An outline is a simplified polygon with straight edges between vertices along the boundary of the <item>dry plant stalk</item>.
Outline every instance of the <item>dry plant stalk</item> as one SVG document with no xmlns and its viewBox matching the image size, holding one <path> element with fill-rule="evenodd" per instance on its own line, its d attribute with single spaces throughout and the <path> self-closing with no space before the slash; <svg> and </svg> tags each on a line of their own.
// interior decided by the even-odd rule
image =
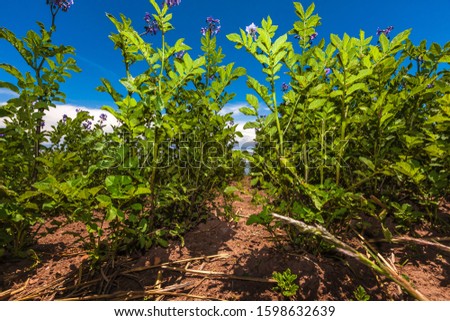
<svg viewBox="0 0 450 321">
<path fill-rule="evenodd" d="M 428 298 L 419 291 L 414 288 L 413 285 L 397 273 L 396 269 L 393 269 L 391 265 L 378 253 L 376 254 L 369 250 L 370 255 L 376 261 L 374 262 L 370 260 L 357 250 L 340 240 L 330 233 L 330 232 L 320 225 L 312 226 L 300 221 L 274 213 L 272 213 L 272 216 L 295 226 L 299 229 L 301 233 L 313 234 L 322 237 L 323 239 L 336 246 L 336 250 L 357 260 L 363 264 L 374 270 L 378 273 L 389 278 L 400 286 L 412 296 L 418 300 L 424 301 L 428 301 Z"/>
</svg>

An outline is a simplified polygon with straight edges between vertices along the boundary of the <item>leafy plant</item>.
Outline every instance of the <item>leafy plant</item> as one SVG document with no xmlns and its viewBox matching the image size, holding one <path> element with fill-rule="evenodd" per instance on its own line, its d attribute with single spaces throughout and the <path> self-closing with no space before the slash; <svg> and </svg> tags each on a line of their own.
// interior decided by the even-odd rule
<svg viewBox="0 0 450 321">
<path fill-rule="evenodd" d="M 40 157 L 47 148 L 44 144 L 48 138 L 48 133 L 44 129 L 43 115 L 51 108 L 55 107 L 55 102 L 64 102 L 65 95 L 60 90 L 60 85 L 70 75 L 70 71 L 75 72 L 80 71 L 74 59 L 70 56 L 74 54 L 74 49 L 68 46 L 52 44 L 52 36 L 56 29 L 55 19 L 61 7 L 50 2 L 51 26 L 47 29 L 43 23 L 38 21 L 39 33 L 30 29 L 22 39 L 18 38 L 13 32 L 5 28 L 0 28 L 0 39 L 6 40 L 18 53 L 27 65 L 28 71 L 22 72 L 12 65 L 5 63 L 0 63 L 0 68 L 16 83 L 5 81 L 0 81 L 0 88 L 5 88 L 15 93 L 17 97 L 11 99 L 4 105 L 0 107 L 0 117 L 6 117 L 4 121 L 5 127 L 0 129 L 0 187 L 0 222 L 1 226 L 0 247 L 5 247 L 14 254 L 18 254 L 30 241 L 30 227 L 41 220 L 40 207 L 42 200 L 30 201 L 23 195 L 32 192 L 32 184 L 46 177 L 46 171 L 41 167 Z"/>
<path fill-rule="evenodd" d="M 442 46 L 433 43 L 428 50 L 424 41 L 417 48 L 408 40 L 411 30 L 404 31 L 391 38 L 392 27 L 377 32 L 378 42 L 372 45 L 373 37 L 367 37 L 363 30 L 358 37 L 330 35 L 329 42 L 317 39 L 321 18 L 315 13 L 314 3 L 306 9 L 299 3 L 293 3 L 299 20 L 287 34 L 276 36 L 277 27 L 270 17 L 262 20 L 260 29 L 255 26 L 227 36 L 238 49 L 244 49 L 263 66 L 262 71 L 266 76 L 265 83 L 248 75 L 247 85 L 257 95 L 247 94 L 248 106 L 241 109 L 241 113 L 256 117 L 255 121 L 248 122 L 244 128 L 255 128 L 257 144 L 253 153 L 246 156 L 252 167 L 252 185 L 261 187 L 268 195 L 270 210 L 309 223 L 321 224 L 332 231 L 341 231 L 352 221 L 358 221 L 364 214 L 378 218 L 384 234 L 392 235 L 385 225 L 385 218 L 392 218 L 398 223 L 410 226 L 426 217 L 435 222 L 439 200 L 448 193 L 448 121 L 447 105 L 449 73 L 439 65 L 448 62 L 450 45 Z M 289 240 L 295 244 L 313 249 L 318 248 L 313 236 L 299 237 L 295 229 L 285 227 Z M 267 116 L 260 112 L 260 105 L 268 106 L 270 112 Z M 296 45 L 288 40 L 289 34 L 298 41 L 299 52 L 295 49 Z M 283 80 L 283 72 L 289 76 L 289 82 Z M 416 62 L 417 70 L 412 69 Z"/>
<path fill-rule="evenodd" d="M 370 296 L 369 296 L 364 288 L 360 284 L 353 292 L 353 294 L 354 296 L 357 301 L 368 301 L 370 300 Z"/>
<path fill-rule="evenodd" d="M 126 247 L 147 248 L 156 243 L 165 246 L 170 235 L 182 238 L 182 233 L 192 225 L 205 218 L 214 206 L 215 199 L 220 192 L 226 200 L 229 195 L 226 189 L 229 179 L 236 174 L 234 163 L 237 159 L 232 150 L 237 133 L 230 114 L 223 115 L 219 113 L 235 94 L 226 93 L 226 87 L 246 72 L 243 68 L 234 68 L 234 64 L 221 65 L 224 56 L 217 46 L 215 35 L 218 21 L 209 17 L 200 43 L 203 55 L 193 60 L 189 54 L 190 47 L 181 38 L 171 45 L 166 42 L 166 34 L 172 30 L 170 7 L 165 3 L 161 8 L 154 0 L 150 1 L 156 14 L 145 16 L 148 25 L 145 33 L 138 33 L 131 25 L 131 20 L 122 15 L 119 20 L 108 13 L 107 16 L 119 32 L 110 36 L 116 48 L 120 50 L 124 59 L 125 77 L 120 80 L 126 91 L 125 96 L 114 89 L 108 80 L 102 79 L 103 85 L 97 89 L 108 93 L 115 101 L 117 109 L 108 106 L 102 107 L 120 121 L 111 136 L 115 144 L 111 150 L 114 161 L 104 166 L 106 170 L 113 170 L 114 175 L 106 177 L 105 184 L 106 191 L 102 198 L 116 242 Z M 144 40 L 145 35 L 161 36 L 161 48 L 155 48 Z M 132 66 L 139 64 L 145 71 L 137 75 L 132 75 Z"/>
<path fill-rule="evenodd" d="M 293 274 L 292 273 L 290 269 L 289 268 L 282 272 L 273 272 L 273 277 L 277 282 L 277 286 L 273 288 L 276 292 L 277 291 L 281 292 L 283 296 L 289 298 L 295 296 L 299 288 L 300 287 L 296 284 L 295 283 L 296 278 L 297 280 L 297 275 Z"/>
</svg>

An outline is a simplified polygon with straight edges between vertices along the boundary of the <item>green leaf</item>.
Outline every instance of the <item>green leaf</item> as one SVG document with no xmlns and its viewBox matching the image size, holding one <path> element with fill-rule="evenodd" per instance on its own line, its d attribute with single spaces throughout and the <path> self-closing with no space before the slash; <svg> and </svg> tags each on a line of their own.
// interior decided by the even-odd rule
<svg viewBox="0 0 450 321">
<path fill-rule="evenodd" d="M 110 222 L 116 219 L 117 219 L 120 221 L 122 221 L 125 217 L 125 215 L 123 211 L 113 206 L 110 207 L 106 217 L 106 220 Z"/>
<path fill-rule="evenodd" d="M 287 34 L 285 34 L 281 36 L 273 43 L 271 50 L 271 54 L 273 55 L 278 53 L 283 47 L 286 43 L 287 38 Z M 281 59 L 274 59 L 275 63 Z M 287 54 L 285 51 L 284 54 Z"/>
<path fill-rule="evenodd" d="M 33 66 L 33 54 L 25 48 L 25 46 L 23 42 L 18 38 L 17 38 L 15 34 L 9 30 L 1 26 L 0 31 L 0 38 L 2 38 L 9 42 L 17 51 L 22 56 L 29 66 Z"/>
<path fill-rule="evenodd" d="M 308 8 L 305 15 L 305 18 L 308 18 L 313 14 L 315 7 L 314 1 Z"/>
<path fill-rule="evenodd" d="M 341 47 L 342 42 L 340 38 L 336 35 L 334 34 L 330 34 L 330 38 L 331 42 L 332 43 L 334 47 L 339 48 Z"/>
<path fill-rule="evenodd" d="M 403 42 L 408 39 L 408 38 L 411 33 L 412 29 L 408 29 L 404 31 L 395 36 L 392 41 L 392 46 L 397 46 L 401 44 Z"/>
<path fill-rule="evenodd" d="M 137 195 L 148 195 L 152 194 L 152 192 L 150 188 L 140 186 L 140 187 L 137 188 L 134 194 Z"/>
<path fill-rule="evenodd" d="M 0 106 L 0 118 L 3 117 L 8 117 L 13 115 L 14 113 L 11 111 L 7 110 L 4 106 Z"/>
<path fill-rule="evenodd" d="M 343 91 L 341 90 L 334 90 L 336 91 L 332 91 L 330 94 L 330 98 L 335 98 L 333 97 L 341 96 L 343 95 Z"/>
<path fill-rule="evenodd" d="M 25 81 L 23 77 L 21 72 L 15 67 L 11 65 L 3 63 L 0 63 L 0 68 L 4 70 L 11 75 L 17 79 L 18 81 L 23 82 Z"/>
<path fill-rule="evenodd" d="M 355 82 L 363 79 L 373 74 L 373 70 L 369 68 L 370 69 L 364 69 L 359 71 L 357 75 L 353 75 L 349 77 L 347 81 L 347 85 L 350 85 Z"/>
<path fill-rule="evenodd" d="M 373 171 L 375 170 L 375 166 L 372 161 L 368 159 L 363 157 L 359 157 L 359 160 L 362 162 Z"/>
<path fill-rule="evenodd" d="M 159 239 L 158 237 L 157 242 L 161 247 L 167 248 L 169 245 L 168 241 L 164 239 L 160 238 Z"/>
<path fill-rule="evenodd" d="M 355 91 L 360 90 L 368 91 L 367 90 L 367 85 L 364 83 L 356 83 L 358 84 L 354 84 L 347 90 L 346 94 L 349 96 L 352 95 Z"/>
<path fill-rule="evenodd" d="M 237 191 L 239 191 L 239 189 L 234 186 L 229 186 L 225 188 L 224 192 L 225 194 L 230 195 Z"/>
<path fill-rule="evenodd" d="M 251 129 L 260 127 L 258 126 L 260 125 L 256 122 L 247 122 L 243 127 L 244 131 L 246 129 Z"/>
<path fill-rule="evenodd" d="M 242 39 L 240 35 L 236 33 L 231 33 L 233 34 L 229 34 L 226 36 L 228 40 L 231 40 L 229 41 L 233 42 L 240 44 L 243 44 Z"/>
<path fill-rule="evenodd" d="M 379 41 L 381 45 L 382 51 L 384 53 L 388 53 L 389 51 L 389 41 L 387 37 L 384 33 L 381 33 L 379 37 Z"/>
<path fill-rule="evenodd" d="M 8 82 L 0 81 L 0 88 L 6 88 L 15 93 L 18 94 L 20 93 L 20 91 L 18 87 Z"/>
<path fill-rule="evenodd" d="M 302 19 L 300 20 L 305 20 L 305 13 L 304 8 L 300 2 L 294 2 L 294 6 L 296 10 L 296 14 Z"/>
<path fill-rule="evenodd" d="M 259 108 L 259 103 L 257 97 L 251 94 L 247 94 L 246 97 L 247 102 L 257 111 Z"/>
<path fill-rule="evenodd" d="M 315 110 L 313 109 L 317 109 L 323 106 L 327 101 L 327 99 L 316 99 L 310 103 L 309 108 L 310 109 Z"/>
<path fill-rule="evenodd" d="M 240 110 L 239 111 L 245 115 L 248 116 L 257 116 L 257 112 L 255 110 L 248 107 L 242 107 L 238 109 Z"/>
<path fill-rule="evenodd" d="M 98 204 L 102 207 L 107 207 L 112 204 L 111 198 L 109 196 L 105 195 L 98 195 L 97 197 L 96 195 L 96 200 L 101 204 Z"/>
<path fill-rule="evenodd" d="M 267 208 L 265 207 L 262 212 L 256 215 L 254 215 L 254 214 L 250 216 L 246 223 L 246 225 L 258 224 L 265 225 L 269 225 L 273 220 L 273 216 L 269 214 L 269 212 Z"/>
</svg>

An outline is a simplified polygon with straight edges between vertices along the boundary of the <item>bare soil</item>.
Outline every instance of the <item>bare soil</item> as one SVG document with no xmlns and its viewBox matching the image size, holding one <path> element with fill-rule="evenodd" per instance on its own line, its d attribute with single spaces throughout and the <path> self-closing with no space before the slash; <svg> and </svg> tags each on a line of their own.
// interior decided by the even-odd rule
<svg viewBox="0 0 450 321">
<path fill-rule="evenodd" d="M 87 263 L 89 256 L 78 239 L 87 235 L 81 223 L 64 224 L 63 218 L 59 218 L 60 227 L 38 239 L 29 258 L 20 260 L 11 260 L 0 262 L 0 300 L 150 300 L 287 300 L 282 295 L 273 289 L 276 285 L 272 277 L 274 271 L 282 272 L 289 268 L 297 276 L 299 291 L 293 300 L 355 300 L 354 291 L 360 285 L 364 287 L 372 300 L 412 300 L 394 283 L 377 275 L 360 263 L 333 252 L 321 254 L 295 250 L 285 246 L 281 248 L 270 239 L 270 234 L 261 226 L 246 226 L 247 217 L 262 210 L 261 206 L 253 204 L 251 193 L 240 193 L 240 199 L 233 203 L 240 220 L 230 222 L 212 215 L 208 220 L 186 234 L 183 247 L 180 240 L 173 240 L 167 248 L 155 247 L 143 253 L 117 257 L 103 266 L 99 271 L 90 270 Z M 450 259 L 449 254 L 434 247 L 414 244 L 383 244 L 375 244 L 382 255 L 395 261 L 395 267 L 411 281 L 417 289 L 431 300 L 450 300 Z M 424 236 L 440 236 L 432 231 L 422 230 Z M 42 230 L 56 226 L 54 221 L 46 224 Z"/>
</svg>

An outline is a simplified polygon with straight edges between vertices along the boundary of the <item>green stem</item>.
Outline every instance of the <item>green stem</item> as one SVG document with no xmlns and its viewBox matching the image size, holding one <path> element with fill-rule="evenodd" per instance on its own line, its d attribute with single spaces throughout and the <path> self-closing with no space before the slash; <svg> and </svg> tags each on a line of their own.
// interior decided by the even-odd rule
<svg viewBox="0 0 450 321">
<path fill-rule="evenodd" d="M 152 209 L 154 209 L 156 205 L 156 199 L 155 184 L 157 168 L 157 160 L 159 151 L 158 136 L 158 131 L 157 122 L 161 109 L 164 109 L 164 103 L 162 92 L 162 83 L 165 65 L 165 34 L 163 29 L 162 32 L 162 49 L 161 66 L 160 73 L 158 81 L 158 96 L 159 100 L 163 105 L 159 107 L 159 103 L 157 99 L 158 107 L 160 110 L 156 110 L 155 113 L 154 135 L 153 149 L 152 162 L 152 171 L 150 181 L 150 187 L 152 198 L 151 203 L 152 201 Z"/>
<path fill-rule="evenodd" d="M 320 184 L 323 185 L 324 181 L 324 175 L 325 157 L 326 156 L 325 153 L 326 153 L 325 148 L 325 133 L 326 135 L 325 119 L 322 119 L 321 138 L 321 156 L 322 160 L 320 164 Z"/>
<path fill-rule="evenodd" d="M 346 83 L 346 77 L 345 66 L 344 69 L 344 88 L 342 97 L 341 102 L 342 103 L 341 110 L 341 129 L 338 154 L 336 173 L 336 185 L 339 186 L 341 177 L 341 163 L 340 163 L 343 157 L 344 151 L 344 142 L 346 135 L 346 127 L 347 109 L 345 101 L 346 95 L 347 86 Z"/>
<path fill-rule="evenodd" d="M 275 75 L 272 69 L 271 86 L 272 95 L 273 109 L 275 114 L 275 118 L 279 140 L 280 147 L 279 151 L 279 157 L 284 157 L 284 145 L 283 132 L 281 128 L 279 117 L 278 107 L 277 103 L 275 85 L 274 79 L 273 79 Z"/>
<path fill-rule="evenodd" d="M 37 166 L 37 159 L 40 154 L 40 148 L 41 138 L 40 140 L 41 129 L 42 117 L 39 117 L 35 126 L 34 145 L 34 154 L 33 167 L 31 177 L 31 181 L 34 182 L 37 180 L 38 173 Z M 36 56 L 33 68 L 35 72 L 36 79 L 40 88 L 44 87 L 43 86 L 43 81 L 41 75 L 41 71 L 46 60 L 46 57 L 42 57 L 42 58 L 39 64 L 37 64 L 37 58 Z M 55 22 L 56 16 L 59 10 L 59 6 L 54 12 L 53 10 L 53 6 L 50 6 L 51 14 L 52 16 L 51 27 L 48 33 L 49 34 L 49 38 L 48 42 L 51 42 L 51 38 L 53 31 L 55 27 Z M 44 109 L 43 108 L 39 108 L 38 111 L 43 113 Z M 42 96 L 39 100 L 40 101 L 42 100 Z"/>
</svg>

